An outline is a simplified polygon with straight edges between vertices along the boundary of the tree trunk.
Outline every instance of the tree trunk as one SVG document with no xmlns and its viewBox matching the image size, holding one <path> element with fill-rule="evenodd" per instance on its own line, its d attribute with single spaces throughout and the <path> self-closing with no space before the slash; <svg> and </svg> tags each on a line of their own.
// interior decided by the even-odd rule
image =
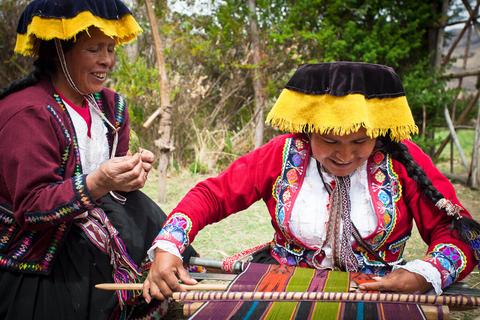
<svg viewBox="0 0 480 320">
<path fill-rule="evenodd" d="M 449 0 L 443 0 L 441 12 L 441 19 L 437 32 L 436 46 L 434 64 L 435 68 L 438 69 L 441 67 L 442 59 L 442 54 L 444 43 L 444 27 L 448 17 Z"/>
<path fill-rule="evenodd" d="M 261 65 L 262 64 L 260 43 L 257 23 L 256 6 L 256 0 L 248 0 L 248 4 L 250 12 L 249 20 L 250 24 L 250 33 L 253 56 L 253 62 L 254 66 L 253 73 L 253 82 L 255 101 L 255 111 L 254 115 L 255 133 L 254 144 L 256 148 L 263 144 L 264 124 L 264 111 L 266 99 L 264 80 Z"/>
<path fill-rule="evenodd" d="M 160 36 L 156 18 L 151 0 L 145 0 L 145 2 L 148 18 L 151 26 L 152 36 L 154 44 L 158 70 L 159 74 L 160 94 L 160 119 L 158 133 L 158 138 L 155 142 L 155 145 L 159 148 L 158 169 L 158 183 L 157 200 L 160 202 L 165 202 L 166 196 L 166 183 L 167 169 L 171 152 L 173 149 L 173 144 L 171 136 L 172 126 L 171 118 L 172 110 L 170 103 L 170 93 L 169 82 L 167 77 L 163 52 L 163 45 Z"/>
</svg>

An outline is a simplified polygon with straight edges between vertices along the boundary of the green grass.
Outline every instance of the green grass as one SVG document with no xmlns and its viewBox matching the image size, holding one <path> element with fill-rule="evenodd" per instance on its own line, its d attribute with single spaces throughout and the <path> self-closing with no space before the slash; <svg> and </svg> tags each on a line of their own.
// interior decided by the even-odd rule
<svg viewBox="0 0 480 320">
<path fill-rule="evenodd" d="M 199 232 L 193 244 L 196 249 L 202 256 L 214 259 L 221 259 L 234 254 L 240 251 L 271 240 L 273 233 L 273 228 L 270 223 L 270 218 L 264 202 L 257 202 L 246 210 L 237 213 L 217 223 L 208 226 Z M 207 178 L 209 175 L 193 175 L 188 172 L 184 172 L 168 177 L 167 188 L 167 202 L 160 204 L 161 208 L 168 214 L 189 190 L 198 182 Z M 156 195 L 155 175 L 149 181 L 143 190 L 147 194 L 154 199 Z"/>
<path fill-rule="evenodd" d="M 469 168 L 472 155 L 475 131 L 473 130 L 459 130 L 457 134 L 459 142 L 463 150 L 467 163 L 467 167 Z M 451 149 L 450 144 L 445 147 L 440 156 L 438 165 L 439 169 L 445 172 L 450 172 L 450 152 Z M 453 167 L 454 173 L 459 174 L 467 174 L 467 172 L 463 166 L 460 159 L 459 152 L 457 148 L 454 143 L 453 148 Z M 439 141 L 443 141 L 449 134 L 449 130 L 439 130 L 435 132 L 436 137 L 434 138 Z"/>
</svg>

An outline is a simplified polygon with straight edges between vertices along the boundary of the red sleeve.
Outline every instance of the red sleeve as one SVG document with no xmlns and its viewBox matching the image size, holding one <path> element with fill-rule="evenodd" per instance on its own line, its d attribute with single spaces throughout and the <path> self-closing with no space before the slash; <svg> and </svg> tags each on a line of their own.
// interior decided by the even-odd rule
<svg viewBox="0 0 480 320">
<path fill-rule="evenodd" d="M 472 250 L 467 244 L 460 240 L 457 234 L 450 229 L 452 219 L 446 213 L 435 207 L 435 204 L 422 193 L 416 182 L 407 175 L 405 168 L 402 167 L 404 180 L 402 184 L 404 189 L 405 200 L 409 209 L 412 213 L 421 236 L 428 245 L 428 251 L 425 260 L 433 264 L 441 273 L 443 287 L 447 286 L 457 280 L 461 280 L 472 271 L 476 263 Z M 418 146 L 411 142 L 404 142 L 417 164 L 423 169 L 435 188 L 447 199 L 456 204 L 461 206 L 456 194 L 453 186 L 450 182 L 436 167 L 431 160 Z M 463 208 L 462 215 L 471 217 L 467 210 Z"/>
<path fill-rule="evenodd" d="M 6 187 L 6 192 L 11 199 L 15 218 L 18 223 L 30 229 L 38 229 L 61 223 L 93 207 L 93 201 L 86 188 L 85 175 L 79 175 L 73 178 L 63 180 L 62 175 L 67 157 L 69 150 L 72 146 L 65 142 L 65 133 L 53 115 L 55 111 L 46 107 L 31 107 L 26 108 L 12 116 L 0 130 L 0 154 L 2 154 L 0 162 L 0 174 Z"/>
<path fill-rule="evenodd" d="M 233 213 L 246 209 L 255 202 L 263 198 L 265 201 L 272 197 L 272 188 L 281 171 L 282 161 L 282 153 L 286 135 L 273 139 L 268 143 L 236 160 L 223 172 L 218 176 L 204 180 L 191 189 L 172 212 L 156 240 L 166 240 L 174 242 L 181 252 L 188 244 L 192 242 L 199 230 L 209 224 L 219 221 Z"/>
</svg>

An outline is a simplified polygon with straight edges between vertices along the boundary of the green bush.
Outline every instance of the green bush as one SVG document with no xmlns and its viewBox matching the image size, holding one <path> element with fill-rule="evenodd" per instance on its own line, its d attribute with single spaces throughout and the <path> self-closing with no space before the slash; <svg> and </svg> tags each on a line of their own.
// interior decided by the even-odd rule
<svg viewBox="0 0 480 320">
<path fill-rule="evenodd" d="M 188 169 L 191 174 L 205 174 L 209 172 L 207 165 L 200 163 L 202 162 L 195 161 L 189 165 Z"/>
</svg>

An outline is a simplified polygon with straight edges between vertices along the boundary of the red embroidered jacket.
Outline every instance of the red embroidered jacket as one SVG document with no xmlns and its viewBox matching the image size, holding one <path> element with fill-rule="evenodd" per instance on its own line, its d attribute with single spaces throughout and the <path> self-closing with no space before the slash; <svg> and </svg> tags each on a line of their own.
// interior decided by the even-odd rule
<svg viewBox="0 0 480 320">
<path fill-rule="evenodd" d="M 289 228 L 290 215 L 297 195 L 302 183 L 311 154 L 309 142 L 305 136 L 288 134 L 276 137 L 268 143 L 233 162 L 230 167 L 218 176 L 201 182 L 191 189 L 172 212 L 156 240 L 166 240 L 174 242 L 181 252 L 191 243 L 200 229 L 207 225 L 218 221 L 231 214 L 245 209 L 258 200 L 263 199 L 267 206 L 275 232 L 270 252 L 281 264 L 313 266 L 312 259 L 316 259 L 315 248 L 310 248 L 294 237 Z M 367 167 L 369 188 L 373 206 L 378 220 L 377 229 L 365 239 L 386 262 L 397 263 L 401 261 L 406 242 L 410 236 L 414 219 L 424 241 L 430 246 L 424 260 L 433 264 L 441 274 L 443 287 L 463 278 L 473 269 L 475 262 L 472 250 L 455 236 L 449 228 L 451 218 L 438 210 L 430 200 L 423 196 L 414 180 L 409 177 L 404 166 L 381 151 L 375 151 L 368 160 Z M 452 185 L 437 169 L 426 154 L 412 142 L 404 141 L 415 160 L 424 170 L 438 190 L 448 199 L 455 203 L 459 204 Z M 358 247 L 353 248 L 361 264 L 362 272 L 383 274 L 386 270 L 383 265 Z M 470 216 L 465 210 L 462 214 Z"/>
<path fill-rule="evenodd" d="M 10 95 L 0 101 L 0 263 L 0 269 L 4 269 L 37 273 L 48 273 L 65 236 L 75 216 L 94 207 L 94 203 L 85 184 L 86 175 L 82 173 L 78 147 L 74 130 L 70 118 L 57 101 L 51 84 L 47 80 Z M 111 90 L 105 89 L 96 95 L 97 101 L 111 123 L 119 128 L 119 142 L 116 155 L 124 155 L 128 152 L 129 138 L 129 125 L 127 108 L 123 99 Z M 111 147 L 113 135 L 110 131 L 108 135 Z"/>
</svg>

